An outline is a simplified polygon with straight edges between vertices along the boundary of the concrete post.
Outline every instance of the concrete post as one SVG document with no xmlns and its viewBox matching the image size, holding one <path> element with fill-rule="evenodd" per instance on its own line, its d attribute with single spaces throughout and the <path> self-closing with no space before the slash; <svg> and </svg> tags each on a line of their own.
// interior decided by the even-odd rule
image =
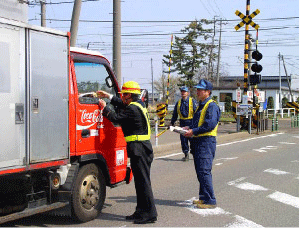
<svg viewBox="0 0 300 228">
<path fill-rule="evenodd" d="M 46 5 L 45 0 L 41 0 L 40 2 L 41 8 L 41 25 L 42 27 L 46 27 Z"/>
<path fill-rule="evenodd" d="M 155 146 L 158 146 L 158 117 L 156 116 L 154 117 L 155 123 Z"/>
<path fill-rule="evenodd" d="M 75 47 L 76 43 L 78 30 L 79 20 L 81 9 L 82 0 L 75 0 L 73 8 L 71 23 L 70 31 L 71 35 L 70 44 L 71 47 Z"/>
<path fill-rule="evenodd" d="M 113 0 L 113 69 L 117 78 L 118 83 L 121 83 L 121 77 L 122 79 L 121 72 L 121 0 Z"/>
</svg>

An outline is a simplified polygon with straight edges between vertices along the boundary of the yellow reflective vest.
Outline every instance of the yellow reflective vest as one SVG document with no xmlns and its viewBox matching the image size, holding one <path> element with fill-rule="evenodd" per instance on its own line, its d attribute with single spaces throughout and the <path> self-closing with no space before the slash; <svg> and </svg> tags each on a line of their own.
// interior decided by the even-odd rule
<svg viewBox="0 0 300 228">
<path fill-rule="evenodd" d="M 214 102 L 211 98 L 204 106 L 202 110 L 201 109 L 200 119 L 199 117 L 198 127 L 199 127 L 204 123 L 206 112 L 208 107 L 211 102 Z M 218 123 L 215 128 L 211 131 L 205 133 L 199 134 L 193 137 L 211 136 L 217 136 Z"/>
<path fill-rule="evenodd" d="M 126 142 L 137 141 L 143 141 L 150 140 L 151 135 L 151 131 L 149 118 L 148 114 L 147 109 L 143 107 L 140 103 L 136 102 L 132 102 L 128 105 L 134 105 L 140 108 L 142 111 L 144 115 L 145 119 L 147 123 L 148 133 L 147 135 L 134 135 L 126 136 L 125 139 Z"/>
<path fill-rule="evenodd" d="M 181 100 L 183 99 L 179 99 L 177 106 L 177 112 L 179 116 L 179 117 L 181 120 L 185 120 L 192 119 L 193 117 L 194 112 L 192 99 L 193 98 L 189 97 L 189 108 L 188 117 L 183 117 L 180 111 L 181 104 Z"/>
</svg>

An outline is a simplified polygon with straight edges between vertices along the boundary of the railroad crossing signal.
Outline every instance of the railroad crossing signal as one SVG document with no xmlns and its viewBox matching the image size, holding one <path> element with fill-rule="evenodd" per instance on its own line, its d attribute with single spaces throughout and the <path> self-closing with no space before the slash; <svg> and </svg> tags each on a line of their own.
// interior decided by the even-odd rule
<svg viewBox="0 0 300 228">
<path fill-rule="evenodd" d="M 240 12 L 241 11 L 236 10 L 235 14 L 241 18 L 242 20 L 243 21 L 239 23 L 239 24 L 235 26 L 236 32 L 240 28 L 245 24 L 249 24 L 254 28 L 257 30 L 259 29 L 259 25 L 253 22 L 252 20 L 256 15 L 260 13 L 260 10 L 258 9 L 255 11 L 250 15 L 245 16 L 245 15 Z"/>
</svg>

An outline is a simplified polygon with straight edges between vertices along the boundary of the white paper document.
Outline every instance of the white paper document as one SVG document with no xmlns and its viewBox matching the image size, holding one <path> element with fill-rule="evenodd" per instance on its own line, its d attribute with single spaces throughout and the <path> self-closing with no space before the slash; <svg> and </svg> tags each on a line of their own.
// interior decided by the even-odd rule
<svg viewBox="0 0 300 228">
<path fill-rule="evenodd" d="M 173 132 L 175 132 L 183 135 L 189 130 L 186 130 L 181 127 L 175 126 L 176 127 L 170 126 L 170 131 Z"/>
</svg>

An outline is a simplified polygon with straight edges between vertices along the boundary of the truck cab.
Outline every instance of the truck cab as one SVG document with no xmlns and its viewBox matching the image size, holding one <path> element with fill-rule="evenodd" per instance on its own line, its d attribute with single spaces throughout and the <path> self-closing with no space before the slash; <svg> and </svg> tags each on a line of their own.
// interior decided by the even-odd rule
<svg viewBox="0 0 300 228">
<path fill-rule="evenodd" d="M 106 162 L 108 169 L 110 179 L 108 185 L 113 185 L 125 179 L 127 164 L 127 159 L 126 144 L 121 127 L 112 123 L 102 116 L 102 111 L 99 107 L 99 100 L 95 95 L 95 91 L 102 90 L 119 97 L 119 86 L 114 76 L 108 60 L 98 52 L 77 48 L 71 47 L 70 60 L 70 89 L 69 109 L 71 113 L 69 121 L 70 127 L 70 138 L 72 138 L 70 146 L 70 156 L 78 158 L 82 160 L 88 160 L 96 158 Z M 108 104 L 110 102 L 106 100 Z"/>
</svg>

